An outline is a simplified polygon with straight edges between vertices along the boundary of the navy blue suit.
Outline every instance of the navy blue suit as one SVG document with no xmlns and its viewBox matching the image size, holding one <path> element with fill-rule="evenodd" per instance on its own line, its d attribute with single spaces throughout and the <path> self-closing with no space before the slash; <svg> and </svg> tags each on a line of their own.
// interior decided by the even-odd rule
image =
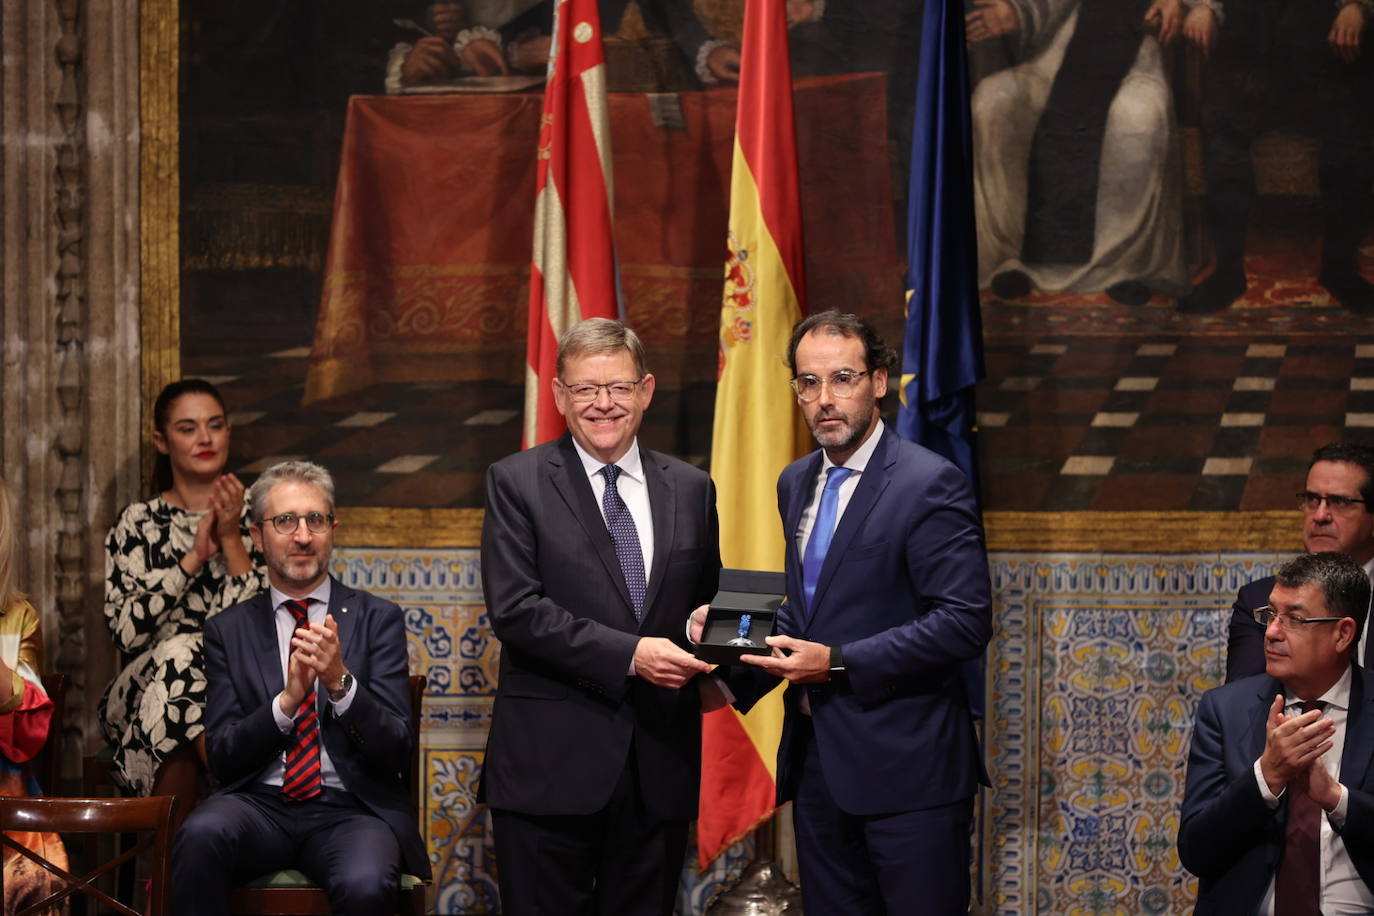
<svg viewBox="0 0 1374 916">
<path fill-rule="evenodd" d="M 174 864 L 175 912 L 221 912 L 230 886 L 276 868 L 297 867 L 328 889 L 346 877 L 372 873 L 375 867 L 392 874 L 401 863 L 409 873 L 428 878 L 431 869 L 418 830 L 414 804 L 403 787 L 402 776 L 414 739 L 409 726 L 408 659 L 402 612 L 395 604 L 334 580 L 328 612 L 335 617 L 344 664 L 357 680 L 356 692 L 346 714 L 335 716 L 324 689 L 317 690 L 322 741 L 347 792 L 326 789 L 320 799 L 289 803 L 301 824 L 315 819 L 324 830 L 336 813 L 351 818 L 349 829 L 357 838 L 375 829 L 378 847 L 348 849 L 326 862 L 314 860 L 315 840 L 285 840 L 255 822 L 250 843 L 234 839 L 228 833 L 240 829 L 238 803 L 261 796 L 272 802 L 280 790 L 259 785 L 262 772 L 288 749 L 292 736 L 280 732 L 270 707 L 285 685 L 274 614 L 267 591 L 208 620 L 204 634 L 208 694 L 206 727 L 208 760 L 221 788 L 189 817 L 179 833 Z M 348 911 L 330 891 L 337 910 Z"/>
<path fill-rule="evenodd" d="M 1189 757 L 1178 839 L 1179 856 L 1183 866 L 1201 879 L 1195 916 L 1250 916 L 1256 912 L 1272 879 L 1283 848 L 1287 806 L 1285 799 L 1271 811 L 1256 783 L 1252 767 L 1264 750 L 1268 711 L 1276 695 L 1284 691 L 1280 681 L 1262 674 L 1228 684 L 1204 693 L 1197 712 Z M 1362 879 L 1374 889 L 1374 710 L 1374 675 L 1355 665 L 1339 780 L 1349 791 L 1349 807 L 1341 836 Z"/>
<path fill-rule="evenodd" d="M 1254 620 L 1253 609 L 1269 604 L 1269 599 L 1275 580 L 1273 575 L 1245 584 L 1239 591 L 1228 627 L 1228 644 L 1226 662 L 1226 683 L 1265 672 L 1264 639 L 1265 627 Z"/>
<path fill-rule="evenodd" d="M 777 771 L 780 802 L 815 791 L 830 801 L 809 808 L 822 819 L 830 806 L 842 817 L 877 818 L 900 812 L 933 812 L 940 826 L 880 840 L 870 833 L 863 841 L 875 860 L 887 855 L 874 847 L 886 841 L 910 890 L 893 889 L 888 876 L 830 874 L 843 857 L 835 836 L 815 835 L 802 797 L 795 811 L 807 912 L 881 912 L 881 903 L 852 889 L 877 880 L 891 910 L 894 895 L 927 902 L 927 912 L 954 912 L 939 901 L 967 901 L 968 810 L 973 795 L 986 776 L 961 673 L 962 663 L 980 657 L 992 634 L 989 577 L 979 514 L 968 482 L 953 464 L 885 429 L 835 529 L 810 608 L 804 598 L 801 548 L 795 539 L 803 512 L 814 493 L 823 460 L 819 450 L 785 468 L 778 481 L 779 507 L 787 540 L 786 570 L 788 602 L 779 618 L 780 633 L 841 648 L 848 679 L 789 689 Z M 798 706 L 804 689 L 813 715 L 806 716 Z M 962 848 L 963 868 L 950 863 Z"/>
</svg>

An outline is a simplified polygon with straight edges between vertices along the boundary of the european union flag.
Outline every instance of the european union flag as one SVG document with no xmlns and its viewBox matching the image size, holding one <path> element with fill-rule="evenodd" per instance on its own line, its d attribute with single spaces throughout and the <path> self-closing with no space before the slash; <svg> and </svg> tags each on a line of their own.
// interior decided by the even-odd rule
<svg viewBox="0 0 1374 916">
<path fill-rule="evenodd" d="M 962 4 L 954 0 L 927 0 L 924 8 L 918 66 L 908 200 L 907 240 L 908 244 L 907 308 L 897 433 L 951 460 L 964 472 L 978 497 L 974 387 L 985 374 L 977 277 L 976 232 L 974 222 L 969 85 Z M 972 712 L 981 718 L 985 705 L 982 665 L 974 660 L 963 667 Z"/>
<path fill-rule="evenodd" d="M 978 494 L 975 436 L 974 385 L 985 375 L 977 278 L 976 236 L 974 222 L 969 85 L 962 5 L 954 0 L 928 0 L 924 8 L 917 79 L 908 200 L 908 239 L 907 312 L 897 426 L 900 435 L 946 457 L 961 468 Z"/>
</svg>

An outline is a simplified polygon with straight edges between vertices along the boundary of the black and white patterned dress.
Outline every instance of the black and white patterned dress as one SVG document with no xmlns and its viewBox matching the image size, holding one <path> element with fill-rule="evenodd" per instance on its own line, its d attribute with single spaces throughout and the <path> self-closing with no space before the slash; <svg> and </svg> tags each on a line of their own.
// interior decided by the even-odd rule
<svg viewBox="0 0 1374 916">
<path fill-rule="evenodd" d="M 117 778 L 131 793 L 148 795 L 161 761 L 178 747 L 195 739 L 204 729 L 202 718 L 206 697 L 202 628 L 207 618 L 266 589 L 262 556 L 253 550 L 247 530 L 248 508 L 245 502 L 241 534 L 254 566 L 252 572 L 229 577 L 223 553 L 216 554 L 191 578 L 178 563 L 193 547 L 196 529 L 205 512 L 179 509 L 160 497 L 128 506 L 110 531 L 106 544 L 106 583 L 104 613 L 116 646 L 131 660 L 114 679 L 99 703 L 98 714 L 105 737 L 115 746 L 114 769 Z"/>
</svg>

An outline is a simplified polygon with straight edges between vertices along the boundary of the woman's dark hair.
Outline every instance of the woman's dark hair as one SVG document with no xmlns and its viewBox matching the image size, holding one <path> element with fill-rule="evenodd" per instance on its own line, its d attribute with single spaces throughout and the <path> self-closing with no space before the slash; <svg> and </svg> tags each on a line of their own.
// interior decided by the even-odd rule
<svg viewBox="0 0 1374 916">
<path fill-rule="evenodd" d="M 170 412 L 175 402 L 185 394 L 203 394 L 212 397 L 224 410 L 224 400 L 216 387 L 209 382 L 198 378 L 187 378 L 169 384 L 163 388 L 155 401 L 153 412 L 154 428 L 165 436 L 167 426 L 170 420 Z M 170 459 L 167 454 L 157 452 L 154 468 L 154 482 L 157 494 L 170 490 L 174 483 Z"/>
</svg>

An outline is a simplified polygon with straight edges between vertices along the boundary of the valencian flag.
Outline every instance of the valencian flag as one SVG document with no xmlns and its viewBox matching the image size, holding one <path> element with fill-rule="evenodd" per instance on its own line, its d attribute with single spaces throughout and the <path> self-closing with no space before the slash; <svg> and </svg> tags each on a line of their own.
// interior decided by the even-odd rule
<svg viewBox="0 0 1374 916">
<path fill-rule="evenodd" d="M 720 365 L 714 418 L 711 469 L 718 493 L 722 559 L 726 567 L 775 571 L 783 570 L 784 540 L 777 506 L 776 483 L 780 470 L 808 449 L 809 437 L 791 392 L 785 358 L 791 329 L 801 317 L 804 294 L 802 233 L 795 131 L 784 0 L 746 0 L 731 186 L 728 246 L 720 330 Z M 775 805 L 776 752 L 782 730 L 781 686 L 743 716 L 729 707 L 704 716 L 701 799 L 697 832 L 699 864 L 703 869 L 719 854 L 771 815 Z"/>
<path fill-rule="evenodd" d="M 613 197 L 610 139 L 605 84 L 605 62 L 597 0 L 557 0 L 539 137 L 534 235 L 530 282 L 523 447 L 530 447 L 561 435 L 565 424 L 552 399 L 551 380 L 555 377 L 557 341 L 564 330 L 588 317 L 618 317 L 620 311 L 612 223 Z"/>
<path fill-rule="evenodd" d="M 952 0 L 930 0 L 924 7 L 915 104 L 907 228 L 908 249 L 907 308 L 897 429 L 900 436 L 920 444 L 956 463 L 979 493 L 975 443 L 974 385 L 985 376 L 976 264 L 969 89 L 962 4 Z M 975 714 L 981 715 L 983 696 L 981 666 L 971 662 L 965 669 Z"/>
</svg>

